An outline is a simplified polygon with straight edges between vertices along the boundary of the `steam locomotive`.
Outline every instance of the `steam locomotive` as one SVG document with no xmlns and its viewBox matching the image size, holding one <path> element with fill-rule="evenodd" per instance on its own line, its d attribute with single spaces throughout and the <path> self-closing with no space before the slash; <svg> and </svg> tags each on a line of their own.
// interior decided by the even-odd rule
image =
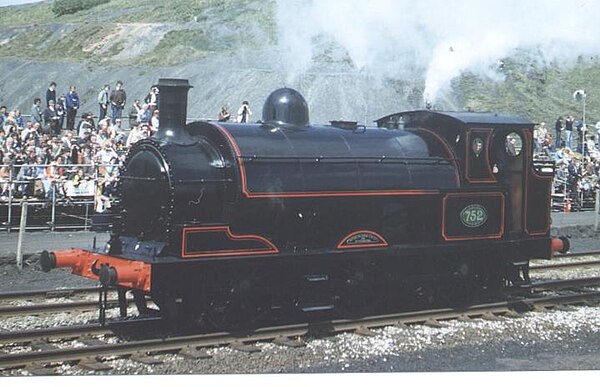
<svg viewBox="0 0 600 387">
<path fill-rule="evenodd" d="M 40 262 L 45 272 L 55 267 L 71 267 L 74 274 L 98 280 L 102 285 L 133 291 L 139 310 L 147 313 L 146 299 L 151 298 L 162 316 L 172 321 L 194 322 L 228 330 L 251 329 L 268 323 L 349 317 L 434 306 L 452 306 L 509 288 L 528 289 L 528 267 L 530 258 L 551 258 L 554 252 L 568 250 L 568 239 L 550 237 L 550 200 L 553 165 L 536 164 L 532 158 L 532 122 L 518 117 L 488 113 L 423 111 L 402 112 L 377 119 L 377 128 L 346 121 L 331 121 L 329 125 L 310 125 L 308 104 L 300 93 L 288 87 L 271 92 L 263 106 L 262 121 L 250 124 L 206 121 L 186 123 L 189 81 L 181 79 L 159 79 L 161 124 L 157 135 L 132 145 L 120 174 L 120 217 L 105 248 L 44 252 Z"/>
</svg>

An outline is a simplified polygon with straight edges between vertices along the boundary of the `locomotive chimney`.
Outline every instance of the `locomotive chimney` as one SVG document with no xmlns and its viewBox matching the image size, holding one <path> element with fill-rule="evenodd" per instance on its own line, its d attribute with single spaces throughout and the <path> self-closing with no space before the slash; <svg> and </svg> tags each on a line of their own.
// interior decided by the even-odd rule
<svg viewBox="0 0 600 387">
<path fill-rule="evenodd" d="M 157 85 L 154 86 L 158 88 L 159 94 L 158 102 L 159 118 L 159 129 L 155 136 L 159 140 L 167 142 L 180 143 L 186 143 L 191 141 L 185 129 L 187 114 L 187 104 L 188 92 L 191 87 L 187 79 L 160 78 Z"/>
</svg>

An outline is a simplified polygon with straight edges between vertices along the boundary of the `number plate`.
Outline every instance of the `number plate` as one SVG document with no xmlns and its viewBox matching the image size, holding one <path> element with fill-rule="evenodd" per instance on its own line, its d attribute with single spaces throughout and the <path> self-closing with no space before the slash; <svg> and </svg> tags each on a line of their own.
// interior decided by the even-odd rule
<svg viewBox="0 0 600 387">
<path fill-rule="evenodd" d="M 476 228 L 481 226 L 487 222 L 488 216 L 487 211 L 485 207 L 479 204 L 471 204 L 461 210 L 460 214 L 460 218 L 463 225 L 470 228 Z"/>
<path fill-rule="evenodd" d="M 442 229 L 442 235 L 445 240 L 465 240 L 488 239 L 498 239 L 502 237 L 504 233 L 504 197 L 502 193 L 496 192 L 470 192 L 460 193 L 449 193 L 444 197 L 443 206 L 444 221 Z"/>
</svg>

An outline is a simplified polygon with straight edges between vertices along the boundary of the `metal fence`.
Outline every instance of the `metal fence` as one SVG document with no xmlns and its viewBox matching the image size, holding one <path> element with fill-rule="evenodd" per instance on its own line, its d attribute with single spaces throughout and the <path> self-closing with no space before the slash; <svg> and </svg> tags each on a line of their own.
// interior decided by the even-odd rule
<svg viewBox="0 0 600 387">
<path fill-rule="evenodd" d="M 28 210 L 27 219 L 27 230 L 53 230 L 62 229 L 87 230 L 92 227 L 92 215 L 102 212 L 114 204 L 115 199 L 110 195 L 103 194 L 102 186 L 106 183 L 104 173 L 108 168 L 113 169 L 113 173 L 118 172 L 118 165 L 112 164 L 50 164 L 38 165 L 25 164 L 21 165 L 0 165 L 3 172 L 0 176 L 0 188 L 2 195 L 0 199 L 0 231 L 10 232 L 19 228 L 23 201 L 27 203 Z M 18 173 L 20 169 L 32 167 L 45 171 L 49 168 L 62 169 L 62 175 L 55 177 L 50 177 L 37 175 L 24 177 Z M 80 170 L 85 172 L 82 177 Z M 115 184 L 115 179 L 110 181 Z M 79 178 L 75 178 L 79 173 Z"/>
</svg>

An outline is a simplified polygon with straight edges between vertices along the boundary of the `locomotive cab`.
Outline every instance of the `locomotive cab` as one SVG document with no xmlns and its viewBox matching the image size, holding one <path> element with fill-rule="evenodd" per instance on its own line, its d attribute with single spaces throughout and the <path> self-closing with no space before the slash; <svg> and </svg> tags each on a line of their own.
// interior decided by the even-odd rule
<svg viewBox="0 0 600 387">
<path fill-rule="evenodd" d="M 440 112 L 424 111 L 398 113 L 376 120 L 379 126 L 391 126 L 393 130 L 399 126 L 395 123 L 401 122 L 405 130 L 422 127 L 435 127 L 437 132 L 451 145 L 454 153 L 459 161 L 461 181 L 461 192 L 464 197 L 476 197 L 480 195 L 487 197 L 494 197 L 503 203 L 495 205 L 498 210 L 488 214 L 486 209 L 481 209 L 476 217 L 481 221 L 496 222 L 496 226 L 478 235 L 476 229 L 483 231 L 476 222 L 465 225 L 460 214 L 445 214 L 450 223 L 446 224 L 446 228 L 456 228 L 460 235 L 454 235 L 461 238 L 519 239 L 540 236 L 549 237 L 550 219 L 549 213 L 552 169 L 543 171 L 534 167 L 532 147 L 533 122 L 518 117 L 497 114 L 465 112 Z M 535 253 L 542 256 L 548 256 L 551 252 L 549 246 L 546 254 Z M 532 251 L 525 251 L 524 255 L 531 256 Z M 463 202 L 466 206 L 473 204 L 467 201 Z"/>
</svg>

